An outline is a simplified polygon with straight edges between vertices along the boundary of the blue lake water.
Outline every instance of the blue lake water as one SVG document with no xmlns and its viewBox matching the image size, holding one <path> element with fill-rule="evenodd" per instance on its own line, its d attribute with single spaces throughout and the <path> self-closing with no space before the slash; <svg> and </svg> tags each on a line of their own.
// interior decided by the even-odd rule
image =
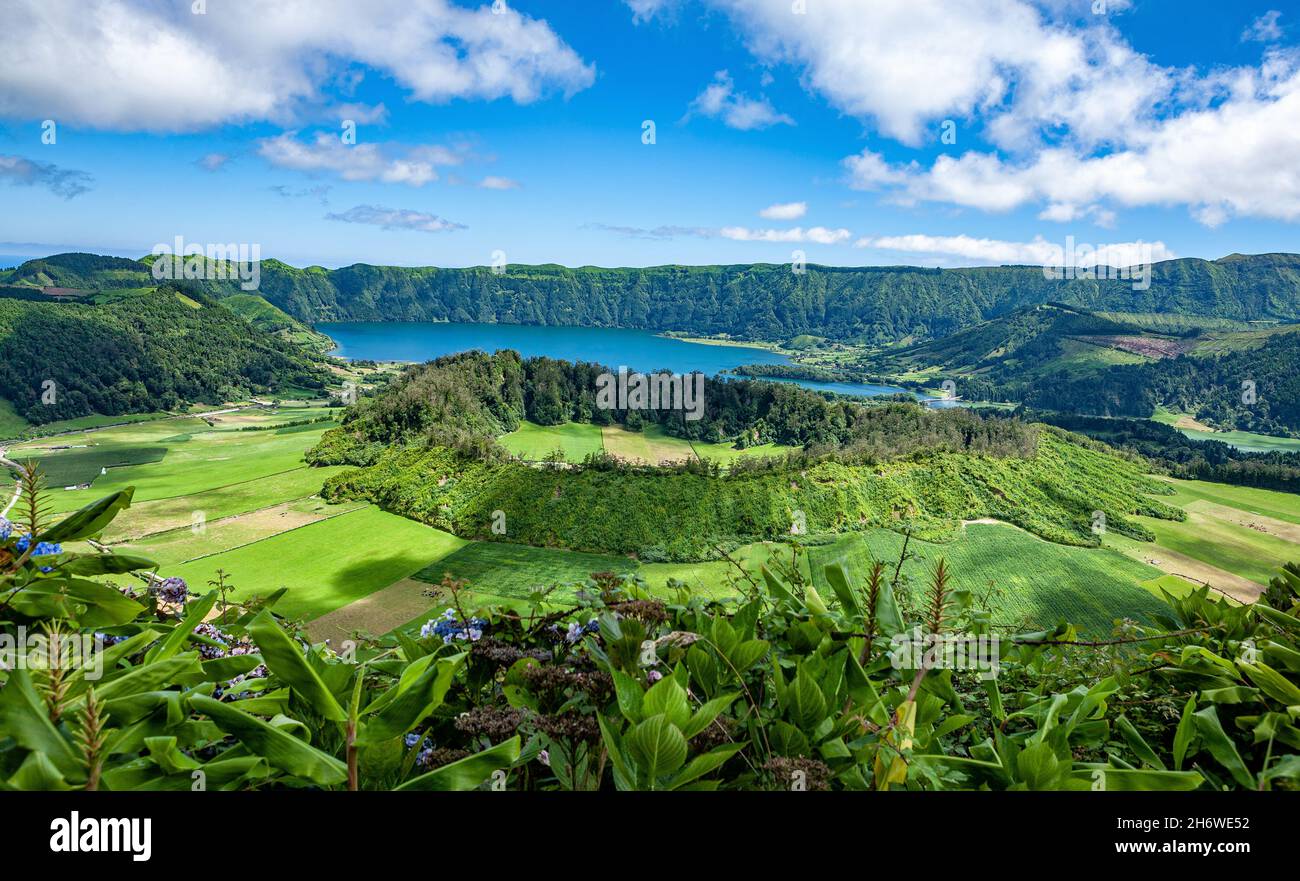
<svg viewBox="0 0 1300 881">
<path fill-rule="evenodd" d="M 489 352 L 511 348 L 525 357 L 546 356 L 563 360 L 593 362 L 614 368 L 625 366 L 630 370 L 644 372 L 665 369 L 678 373 L 701 371 L 710 376 L 746 364 L 791 364 L 786 356 L 759 348 L 727 344 L 704 344 L 659 336 L 650 332 L 630 329 L 479 324 L 396 322 L 345 322 L 317 324 L 316 329 L 332 338 L 338 345 L 332 354 L 351 359 L 420 362 L 448 354 L 477 349 Z M 894 387 L 853 383 L 793 381 L 811 389 L 861 396 L 872 396 L 905 391 Z"/>
</svg>

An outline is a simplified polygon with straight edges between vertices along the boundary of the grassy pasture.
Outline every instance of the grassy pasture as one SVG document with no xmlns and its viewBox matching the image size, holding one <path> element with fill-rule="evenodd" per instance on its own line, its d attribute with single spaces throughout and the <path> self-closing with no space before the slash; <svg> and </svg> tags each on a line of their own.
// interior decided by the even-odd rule
<svg viewBox="0 0 1300 881">
<path fill-rule="evenodd" d="M 313 430 L 283 434 L 271 432 L 210 431 L 201 420 L 187 419 L 158 423 L 166 433 L 158 438 L 168 449 L 162 461 L 113 469 L 106 475 L 97 479 L 91 489 L 59 493 L 54 500 L 58 510 L 72 510 L 110 492 L 134 486 L 136 501 L 145 501 L 181 497 L 303 468 L 302 454 L 327 428 L 325 423 L 309 426 Z M 123 429 L 110 429 L 96 435 L 97 448 L 126 448 L 132 443 L 115 435 Z M 48 468 L 57 454 L 49 454 L 42 462 Z"/>
<path fill-rule="evenodd" d="M 160 575 L 183 577 L 193 590 L 203 593 L 218 568 L 224 570 L 236 589 L 232 596 L 240 598 L 267 594 L 283 586 L 290 588 L 275 610 L 289 616 L 312 619 L 390 585 L 466 544 L 462 539 L 370 506 L 274 535 L 248 545 L 183 564 L 160 567 Z"/>
<path fill-rule="evenodd" d="M 310 468 L 303 466 L 291 471 L 182 496 L 134 503 L 113 522 L 104 536 L 105 541 L 117 542 L 175 529 L 187 529 L 192 525 L 195 512 L 201 512 L 207 523 L 290 501 L 304 499 L 318 492 L 324 480 L 346 469 L 342 466 L 322 468 Z"/>
<path fill-rule="evenodd" d="M 414 574 L 412 578 L 431 584 L 438 584 L 446 573 L 467 581 L 470 590 L 481 590 L 497 596 L 525 599 L 536 590 L 558 584 L 570 584 L 585 581 L 591 573 L 604 571 L 629 572 L 635 568 L 635 562 L 625 557 L 582 553 L 557 549 L 540 548 L 503 542 L 472 542 L 453 553 L 435 561 Z M 570 590 L 554 594 L 557 600 L 573 598 Z"/>
<path fill-rule="evenodd" d="M 641 432 L 630 431 L 620 426 L 605 426 L 602 430 L 606 452 L 626 460 L 654 464 L 666 461 L 679 461 L 696 458 L 690 441 L 669 435 L 659 424 L 647 424 Z"/>
<path fill-rule="evenodd" d="M 908 550 L 917 555 L 902 567 L 917 603 L 940 556 L 946 560 L 955 584 L 981 595 L 992 589 L 1000 590 L 991 605 L 998 623 L 1049 627 L 1064 619 L 1095 635 L 1109 634 L 1115 620 L 1124 617 L 1147 620 L 1163 606 L 1138 584 L 1161 576 L 1160 572 L 1110 549 L 1070 547 L 1044 541 L 1013 527 L 1000 524 L 969 524 L 961 537 L 946 545 L 914 541 Z M 814 585 L 828 597 L 833 596 L 824 574 L 826 564 L 840 561 L 852 579 L 861 584 L 874 557 L 892 565 L 901 552 L 903 536 L 890 531 L 876 530 L 844 537 L 832 544 L 809 548 L 810 566 Z"/>
<path fill-rule="evenodd" d="M 365 507 L 364 503 L 330 505 L 317 498 L 303 498 L 220 519 L 208 520 L 206 511 L 199 525 L 187 525 L 130 542 L 118 548 L 120 552 L 141 555 L 163 565 L 178 565 L 237 548 L 332 517 Z"/>
<path fill-rule="evenodd" d="M 592 424 L 570 423 L 553 426 L 546 426 L 524 421 L 516 431 L 501 437 L 498 441 L 510 452 L 527 460 L 542 460 L 557 449 L 563 451 L 566 461 L 579 462 L 588 454 L 602 449 L 603 445 L 600 427 Z"/>
</svg>

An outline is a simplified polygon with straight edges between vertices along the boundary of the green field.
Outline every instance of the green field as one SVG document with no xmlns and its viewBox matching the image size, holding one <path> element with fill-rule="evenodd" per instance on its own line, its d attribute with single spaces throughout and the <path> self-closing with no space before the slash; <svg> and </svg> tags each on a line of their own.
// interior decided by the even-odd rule
<svg viewBox="0 0 1300 881">
<path fill-rule="evenodd" d="M 412 576 L 417 580 L 436 585 L 448 574 L 455 578 L 467 580 L 469 589 L 486 592 L 499 597 L 525 599 L 536 590 L 558 584 L 573 585 L 584 581 L 594 572 L 629 572 L 635 570 L 635 562 L 625 557 L 591 554 L 556 549 L 540 548 L 503 542 L 472 542 L 455 552 L 428 565 Z M 572 599 L 573 593 L 571 588 L 553 594 L 555 599 Z"/>
<path fill-rule="evenodd" d="M 241 431 L 230 428 L 212 428 L 200 418 L 188 417 L 113 428 L 78 436 L 65 443 L 90 444 L 84 451 L 47 449 L 57 444 L 52 439 L 24 444 L 9 451 L 10 458 L 37 458 L 48 473 L 58 473 L 66 456 L 70 465 L 78 458 L 110 459 L 143 455 L 140 450 L 166 447 L 165 455 L 148 463 L 110 469 L 108 474 L 96 478 L 90 490 L 57 491 L 51 498 L 57 511 L 72 510 L 114 491 L 134 485 L 136 502 L 181 497 L 303 468 L 302 455 L 331 424 L 319 422 L 300 431 Z M 50 485 L 67 485 L 51 480 Z"/>
<path fill-rule="evenodd" d="M 160 568 L 160 575 L 184 578 L 193 590 L 203 594 L 218 568 L 226 571 L 236 598 L 265 595 L 281 587 L 290 588 L 275 610 L 284 615 L 311 619 L 386 587 L 466 544 L 462 539 L 372 507 L 365 507 L 188 563 Z"/>
<path fill-rule="evenodd" d="M 1148 518 L 1137 518 L 1156 533 L 1154 545 L 1135 543 L 1121 536 L 1107 536 L 1107 543 L 1132 555 L 1153 554 L 1158 557 L 1160 548 L 1166 549 L 1261 585 L 1266 585 L 1281 564 L 1300 557 L 1300 547 L 1277 527 L 1267 525 L 1269 520 L 1281 521 L 1285 524 L 1300 524 L 1300 497 L 1287 493 L 1196 481 L 1173 481 L 1178 493 L 1171 501 L 1189 511 L 1185 522 L 1159 521 Z M 1258 515 L 1255 529 L 1238 522 L 1240 513 Z M 1188 572 L 1193 576 L 1214 584 L 1213 573 Z"/>
<path fill-rule="evenodd" d="M 690 441 L 670 435 L 658 424 L 647 424 L 642 431 L 630 431 L 620 426 L 607 426 L 603 428 L 604 446 L 607 452 L 622 459 L 650 464 L 673 461 L 681 461 L 694 458 L 695 454 Z"/>
<path fill-rule="evenodd" d="M 694 592 L 720 598 L 736 595 L 738 571 L 728 562 L 638 563 L 630 558 L 490 542 L 469 542 L 364 504 L 328 505 L 315 497 L 325 479 L 346 469 L 305 467 L 301 455 L 333 423 L 285 424 L 329 414 L 325 409 L 303 407 L 153 420 L 20 444 L 9 451 L 14 458 L 40 457 L 56 484 L 94 470 L 94 487 L 84 491 L 51 490 L 55 509 L 65 511 L 124 486 L 136 486 L 135 502 L 103 537 L 121 550 L 155 559 L 163 576 L 178 575 L 202 593 L 219 568 L 227 573 L 238 599 L 289 587 L 278 610 L 309 621 L 408 578 L 435 586 L 446 573 L 469 582 L 466 603 L 523 606 L 537 588 L 564 585 L 550 600 L 571 601 L 573 587 L 597 571 L 637 572 L 655 593 L 668 597 L 670 583 L 682 582 Z M 1051 626 L 1063 617 L 1093 633 L 1108 633 L 1117 617 L 1147 618 L 1161 607 L 1154 595 L 1162 588 L 1185 593 L 1191 583 L 1141 562 L 1144 555 L 1173 550 L 1254 581 L 1264 582 L 1282 560 L 1300 558 L 1295 542 L 1227 519 L 1246 515 L 1300 527 L 1300 505 L 1293 495 L 1250 488 L 1171 480 L 1177 494 L 1167 500 L 1190 509 L 1187 523 L 1142 519 L 1159 537 L 1155 545 L 1108 537 L 1109 549 L 1058 546 L 1006 525 L 970 524 L 951 544 L 912 543 L 916 558 L 903 567 L 907 583 L 919 590 L 935 560 L 946 557 L 956 584 L 982 593 L 993 587 L 998 622 L 1011 626 Z M 549 427 L 528 424 L 502 441 L 521 454 L 543 456 L 558 447 L 572 460 L 604 447 L 647 461 L 695 454 L 733 461 L 737 456 L 781 453 L 776 445 L 733 451 L 728 444 L 695 444 L 667 435 L 655 424 L 642 434 L 578 424 Z M 875 530 L 811 545 L 800 559 L 802 571 L 821 589 L 827 562 L 843 560 L 855 578 L 861 578 L 871 553 L 894 561 L 903 539 L 893 531 Z M 788 562 L 789 546 L 770 542 L 739 547 L 732 555 L 753 575 L 776 554 Z M 417 626 L 442 607 L 429 600 L 433 608 L 406 626 Z"/>
<path fill-rule="evenodd" d="M 653 464 L 663 461 L 679 461 L 691 458 L 717 459 L 724 467 L 742 456 L 779 456 L 793 447 L 777 444 L 766 444 L 739 450 L 731 442 L 709 443 L 688 440 L 670 435 L 658 424 L 647 424 L 642 431 L 630 431 L 618 426 L 603 427 L 586 423 L 570 423 L 554 426 L 544 426 L 524 421 L 518 430 L 498 438 L 501 445 L 514 454 L 531 461 L 540 461 L 556 450 L 562 451 L 567 462 L 580 462 L 587 454 L 603 450 L 625 460 Z"/>
<path fill-rule="evenodd" d="M 1300 438 L 1287 438 L 1236 430 L 1224 431 L 1207 431 L 1190 428 L 1178 428 L 1181 433 L 1192 440 L 1213 440 L 1228 444 L 1246 452 L 1291 452 L 1300 451 Z M 1162 407 L 1157 407 L 1152 420 L 1175 427 L 1180 419 L 1189 418 L 1184 414 L 1174 413 Z"/>
<path fill-rule="evenodd" d="M 569 423 L 553 426 L 544 426 L 524 421 L 516 431 L 501 437 L 498 441 L 510 452 L 527 460 L 538 461 L 545 459 L 556 450 L 562 451 L 566 461 L 580 462 L 589 454 L 603 449 L 602 434 L 599 426 L 586 423 Z"/>
<path fill-rule="evenodd" d="M 1063 619 L 1095 635 L 1109 634 L 1117 618 L 1148 620 L 1164 606 L 1138 584 L 1159 577 L 1161 572 L 1109 549 L 1069 547 L 1046 542 L 1014 527 L 998 524 L 969 524 L 963 536 L 950 543 L 936 544 L 912 541 L 909 551 L 918 555 L 904 564 L 903 571 L 917 604 L 938 559 L 945 558 L 955 585 L 969 589 L 979 597 L 996 589 L 990 607 L 995 611 L 995 622 L 1011 626 L 1050 627 Z M 840 561 L 857 584 L 862 582 L 873 558 L 890 564 L 890 572 L 902 549 L 903 537 L 895 532 L 877 530 L 843 537 L 832 544 L 809 548 L 810 567 L 815 586 L 828 597 L 833 595 L 823 573 L 825 565 Z"/>
</svg>

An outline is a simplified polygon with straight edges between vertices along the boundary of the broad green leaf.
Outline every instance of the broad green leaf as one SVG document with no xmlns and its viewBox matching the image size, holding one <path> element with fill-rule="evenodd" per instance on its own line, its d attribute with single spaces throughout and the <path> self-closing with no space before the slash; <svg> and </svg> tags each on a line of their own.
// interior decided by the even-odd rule
<svg viewBox="0 0 1300 881">
<path fill-rule="evenodd" d="M 1253 776 L 1247 768 L 1235 745 L 1224 731 L 1217 714 L 1217 707 L 1210 706 L 1194 714 L 1195 723 L 1203 745 L 1240 785 L 1252 789 L 1256 786 Z"/>
<path fill-rule="evenodd" d="M 494 772 L 508 770 L 518 758 L 520 753 L 521 737 L 515 736 L 507 741 L 476 754 L 444 766 L 408 781 L 397 787 L 398 791 L 461 791 L 472 790 L 491 780 Z"/>
<path fill-rule="evenodd" d="M 466 657 L 465 652 L 454 656 L 441 659 L 429 667 L 396 699 L 391 702 L 377 715 L 370 717 L 365 721 L 359 743 L 366 744 L 402 736 L 441 705 L 457 671 L 461 668 Z"/>
<path fill-rule="evenodd" d="M 645 693 L 642 703 L 642 716 L 647 717 L 658 715 L 663 715 L 675 726 L 680 729 L 684 728 L 691 719 L 691 713 L 684 688 L 678 684 L 675 678 L 670 676 L 660 680 Z"/>
<path fill-rule="evenodd" d="M 648 718 L 626 733 L 625 742 L 627 749 L 648 781 L 651 789 L 658 789 L 658 778 L 674 773 L 685 763 L 687 752 L 687 743 L 681 732 L 662 715 L 656 715 Z"/>
<path fill-rule="evenodd" d="M 305 657 L 303 648 L 287 635 L 268 611 L 262 611 L 248 625 L 249 634 L 258 646 L 268 669 L 311 705 L 325 719 L 341 722 L 346 720 L 347 715 L 323 680 Z"/>
<path fill-rule="evenodd" d="M 270 764 L 292 775 L 326 786 L 339 784 L 347 779 L 347 769 L 344 763 L 286 732 L 240 710 L 233 704 L 226 704 L 204 695 L 192 695 L 190 702 L 195 711 L 205 714 L 223 731 L 235 737 L 252 753 L 263 757 Z"/>
<path fill-rule="evenodd" d="M 130 505 L 134 490 L 133 486 L 91 503 L 80 509 L 42 533 L 36 540 L 54 543 L 58 543 L 83 539 L 96 535 L 114 519 L 119 512 Z"/>
</svg>

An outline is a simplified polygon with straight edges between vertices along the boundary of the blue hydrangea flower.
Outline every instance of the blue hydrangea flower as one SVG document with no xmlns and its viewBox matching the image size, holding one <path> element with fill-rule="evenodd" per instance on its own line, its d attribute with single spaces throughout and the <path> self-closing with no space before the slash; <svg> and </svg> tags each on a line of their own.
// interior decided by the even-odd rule
<svg viewBox="0 0 1300 881">
<path fill-rule="evenodd" d="M 454 610 L 448 608 L 439 619 L 430 619 L 419 631 L 422 638 L 433 636 L 441 637 L 444 644 L 450 644 L 453 640 L 477 642 L 482 636 L 487 623 L 486 619 L 472 618 L 463 622 L 458 619 Z"/>
<path fill-rule="evenodd" d="M 43 542 L 38 542 L 32 550 L 31 557 L 56 555 L 62 552 L 61 545 L 57 543 Z M 24 553 L 31 546 L 32 538 L 31 534 L 27 533 L 20 537 L 16 544 L 16 548 L 19 553 Z M 40 571 L 47 573 L 53 571 L 53 566 L 39 566 Z"/>
</svg>

